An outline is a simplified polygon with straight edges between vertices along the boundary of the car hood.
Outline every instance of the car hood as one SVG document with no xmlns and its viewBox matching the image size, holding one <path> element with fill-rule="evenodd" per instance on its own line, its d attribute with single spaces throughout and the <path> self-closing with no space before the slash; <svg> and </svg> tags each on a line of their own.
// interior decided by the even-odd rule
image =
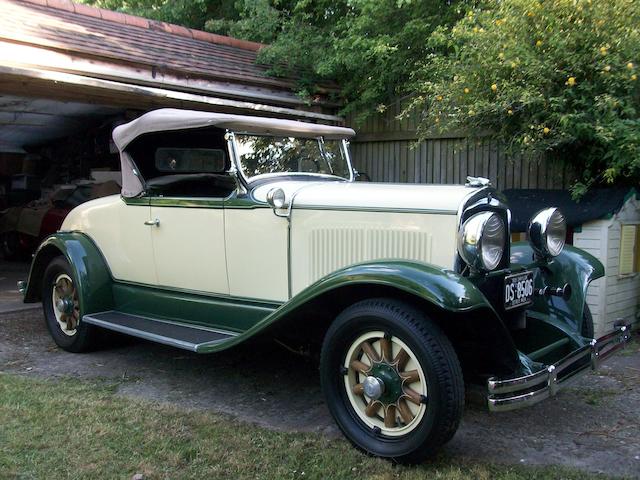
<svg viewBox="0 0 640 480">
<path fill-rule="evenodd" d="M 272 182 L 257 187 L 253 194 L 257 201 L 266 201 L 266 196 L 269 191 L 275 188 L 282 188 L 285 192 L 287 198 L 293 202 L 293 208 L 324 208 L 328 209 L 410 211 L 429 211 L 444 213 L 456 214 L 466 199 L 479 191 L 479 188 L 457 185 L 426 185 L 356 182 L 341 182 L 323 181 L 315 182 L 290 180 Z"/>
</svg>

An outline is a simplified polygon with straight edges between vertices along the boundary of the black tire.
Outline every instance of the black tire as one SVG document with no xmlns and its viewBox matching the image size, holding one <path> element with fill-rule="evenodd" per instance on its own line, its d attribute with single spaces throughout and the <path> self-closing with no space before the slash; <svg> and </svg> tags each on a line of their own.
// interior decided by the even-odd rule
<svg viewBox="0 0 640 480">
<path fill-rule="evenodd" d="M 585 301 L 583 312 L 583 316 L 581 330 L 581 335 L 586 338 L 593 339 L 594 337 L 594 323 L 592 315 L 589 306 Z"/>
<path fill-rule="evenodd" d="M 340 429 L 355 446 L 368 454 L 391 459 L 400 463 L 418 463 L 431 456 L 454 435 L 459 425 L 464 406 L 464 387 L 462 371 L 456 354 L 450 342 L 441 329 L 422 312 L 403 302 L 383 298 L 364 300 L 344 310 L 331 325 L 323 342 L 320 368 L 322 388 L 328 407 Z M 384 331 L 390 338 L 396 337 L 410 348 L 426 378 L 428 397 L 423 399 L 427 409 L 411 431 L 399 436 L 388 436 L 366 424 L 355 410 L 345 383 L 345 363 L 348 352 L 359 338 L 368 331 Z"/>
<path fill-rule="evenodd" d="M 72 280 L 75 290 L 79 288 L 72 269 L 67 261 L 64 257 L 60 256 L 54 258 L 47 267 L 44 274 L 42 286 L 42 300 L 45 322 L 50 334 L 57 345 L 61 348 L 70 352 L 78 353 L 93 350 L 97 343 L 97 337 L 99 333 L 96 327 L 82 322 L 78 322 L 75 329 L 75 333 L 71 334 L 65 333 L 56 316 L 54 308 L 52 295 L 56 280 L 62 275 L 68 276 Z M 78 318 L 81 318 L 82 312 L 78 312 Z"/>
</svg>

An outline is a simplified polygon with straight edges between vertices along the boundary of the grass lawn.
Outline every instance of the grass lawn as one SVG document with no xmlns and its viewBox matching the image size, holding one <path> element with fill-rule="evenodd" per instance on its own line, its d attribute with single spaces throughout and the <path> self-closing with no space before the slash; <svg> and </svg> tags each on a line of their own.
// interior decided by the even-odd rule
<svg viewBox="0 0 640 480">
<path fill-rule="evenodd" d="M 226 416 L 200 411 L 182 411 L 177 407 L 123 398 L 115 394 L 117 384 L 68 380 L 47 381 L 0 373 L 0 478 L 34 478 L 38 479 L 75 478 L 129 478 L 140 472 L 147 478 L 358 479 L 533 479 L 574 479 L 605 478 L 567 469 L 481 464 L 461 464 L 453 458 L 437 458 L 431 463 L 415 467 L 394 466 L 389 462 L 362 455 L 342 439 L 330 439 L 314 434 L 279 433 L 239 422 Z"/>
</svg>

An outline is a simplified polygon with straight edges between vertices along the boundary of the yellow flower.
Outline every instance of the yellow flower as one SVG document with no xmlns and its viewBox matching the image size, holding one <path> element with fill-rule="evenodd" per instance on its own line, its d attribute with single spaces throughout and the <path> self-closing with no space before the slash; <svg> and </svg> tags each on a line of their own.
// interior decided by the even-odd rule
<svg viewBox="0 0 640 480">
<path fill-rule="evenodd" d="M 441 95 L 439 95 L 436 97 L 437 101 L 441 101 L 443 100 L 443 96 Z"/>
<path fill-rule="evenodd" d="M 608 64 L 607 66 L 604 67 L 604 71 L 609 72 L 610 72 L 611 68 Z"/>
<path fill-rule="evenodd" d="M 504 22 L 500 19 L 497 19 L 495 22 L 496 25 L 499 26 Z"/>
<path fill-rule="evenodd" d="M 466 87 L 464 89 L 464 93 L 466 94 L 470 93 L 470 89 Z"/>
<path fill-rule="evenodd" d="M 601 55 L 606 55 L 608 52 L 608 48 L 604 46 L 600 48 L 600 51 Z"/>
<path fill-rule="evenodd" d="M 632 62 L 628 62 L 630 63 L 627 63 L 627 67 L 628 69 L 632 69 L 634 68 L 634 64 Z"/>
<path fill-rule="evenodd" d="M 496 92 L 498 88 L 497 83 L 496 85 L 495 83 L 491 85 L 491 90 L 494 92 Z"/>
<path fill-rule="evenodd" d="M 544 127 L 543 132 L 546 135 L 550 133 L 550 129 L 548 127 Z"/>
<path fill-rule="evenodd" d="M 541 40 L 537 40 L 535 45 L 538 47 L 542 46 L 543 42 Z"/>
<path fill-rule="evenodd" d="M 473 32 L 476 33 L 479 31 L 478 27 L 473 27 Z"/>
<path fill-rule="evenodd" d="M 566 83 L 565 84 L 572 87 L 573 86 L 576 84 L 576 80 L 575 77 L 569 77 Z"/>
<path fill-rule="evenodd" d="M 517 67 L 517 63 L 512 61 L 510 64 L 511 68 L 515 68 Z"/>
<path fill-rule="evenodd" d="M 473 110 L 469 110 L 468 114 L 471 116 L 475 115 L 475 112 Z"/>
<path fill-rule="evenodd" d="M 630 78 L 632 81 L 636 81 L 637 80 L 637 76 L 636 74 L 632 74 Z"/>
<path fill-rule="evenodd" d="M 527 14 L 528 17 L 532 17 L 536 15 L 534 14 L 536 13 L 529 11 Z"/>
<path fill-rule="evenodd" d="M 514 110 L 510 109 L 508 111 L 507 109 L 507 114 L 509 115 L 513 115 L 513 111 Z"/>
<path fill-rule="evenodd" d="M 500 60 L 504 59 L 505 56 L 503 52 L 500 52 L 498 55 L 499 59 L 502 59 Z"/>
</svg>

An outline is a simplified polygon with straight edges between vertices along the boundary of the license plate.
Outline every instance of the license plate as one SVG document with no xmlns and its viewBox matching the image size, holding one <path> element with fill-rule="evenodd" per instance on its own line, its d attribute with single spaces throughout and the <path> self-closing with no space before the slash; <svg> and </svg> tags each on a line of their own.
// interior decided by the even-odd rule
<svg viewBox="0 0 640 480">
<path fill-rule="evenodd" d="M 504 309 L 507 310 L 533 303 L 534 286 L 533 283 L 533 272 L 528 271 L 518 273 L 506 276 L 504 280 Z"/>
</svg>

